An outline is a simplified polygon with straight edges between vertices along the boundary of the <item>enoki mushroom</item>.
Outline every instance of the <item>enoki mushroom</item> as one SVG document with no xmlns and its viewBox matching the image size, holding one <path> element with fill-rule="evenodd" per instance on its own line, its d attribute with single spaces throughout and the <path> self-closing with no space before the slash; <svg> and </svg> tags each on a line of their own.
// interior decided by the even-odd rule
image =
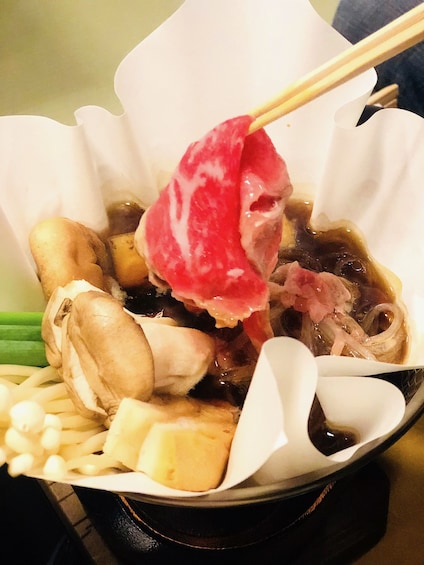
<svg viewBox="0 0 424 565">
<path fill-rule="evenodd" d="M 103 426 L 78 414 L 66 391 L 66 387 L 53 367 L 40 368 L 15 365 L 0 365 L 0 465 L 7 464 L 9 475 L 14 476 L 22 474 L 37 476 L 42 475 L 50 480 L 62 480 L 70 470 L 82 474 L 97 475 L 107 471 L 112 472 L 123 468 L 121 464 L 101 452 L 108 431 Z"/>
</svg>

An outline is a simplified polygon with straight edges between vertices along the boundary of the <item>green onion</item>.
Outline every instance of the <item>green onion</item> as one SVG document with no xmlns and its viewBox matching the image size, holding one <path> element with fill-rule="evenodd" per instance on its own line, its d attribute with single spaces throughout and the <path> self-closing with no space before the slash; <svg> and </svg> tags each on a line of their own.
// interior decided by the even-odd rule
<svg viewBox="0 0 424 565">
<path fill-rule="evenodd" d="M 43 314 L 42 312 L 0 312 L 0 364 L 15 364 L 42 367 L 48 365 L 45 353 L 45 345 L 41 336 L 41 325 Z"/>
<path fill-rule="evenodd" d="M 0 325 L 16 325 L 14 326 L 30 325 L 41 326 L 43 316 L 43 312 L 0 312 Z"/>
<path fill-rule="evenodd" d="M 7 324 L 7 325 L 0 324 L 0 340 L 32 341 L 42 341 L 41 332 L 41 326 L 31 325 L 24 325 L 20 326 Z"/>
</svg>

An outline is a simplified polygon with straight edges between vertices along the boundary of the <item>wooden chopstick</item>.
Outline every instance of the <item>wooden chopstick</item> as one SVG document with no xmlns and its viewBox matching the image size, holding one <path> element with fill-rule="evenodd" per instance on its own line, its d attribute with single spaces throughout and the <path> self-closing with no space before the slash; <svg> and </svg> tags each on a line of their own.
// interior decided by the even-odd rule
<svg viewBox="0 0 424 565">
<path fill-rule="evenodd" d="M 367 105 L 378 105 L 384 108 L 393 107 L 397 107 L 397 102 L 399 94 L 399 85 L 394 83 L 383 88 L 379 90 L 370 96 L 367 101 Z"/>
<path fill-rule="evenodd" d="M 363 72 L 391 58 L 424 39 L 424 2 L 336 56 L 303 77 L 295 81 L 276 96 L 248 113 L 255 118 L 250 127 L 249 133 L 253 132 L 315 99 L 323 94 L 357 76 Z"/>
</svg>

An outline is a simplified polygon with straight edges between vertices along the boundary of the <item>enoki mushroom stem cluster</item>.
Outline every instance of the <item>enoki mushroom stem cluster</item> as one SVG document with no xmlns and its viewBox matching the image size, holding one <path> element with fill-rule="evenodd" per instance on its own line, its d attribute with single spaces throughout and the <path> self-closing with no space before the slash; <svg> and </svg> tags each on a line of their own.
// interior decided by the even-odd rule
<svg viewBox="0 0 424 565">
<path fill-rule="evenodd" d="M 7 464 L 10 476 L 27 475 L 41 475 L 50 480 L 62 480 L 69 471 L 74 471 L 84 474 L 97 475 L 105 470 L 122 469 L 122 465 L 101 452 L 108 431 L 101 425 L 78 414 L 56 370 L 49 366 L 44 368 L 28 367 L 13 365 L 0 365 L 0 464 Z"/>
</svg>

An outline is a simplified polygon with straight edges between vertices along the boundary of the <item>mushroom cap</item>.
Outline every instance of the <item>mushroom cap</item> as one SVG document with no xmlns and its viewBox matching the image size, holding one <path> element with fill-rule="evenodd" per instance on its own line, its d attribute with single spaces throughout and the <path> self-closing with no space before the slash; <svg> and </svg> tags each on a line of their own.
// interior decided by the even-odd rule
<svg viewBox="0 0 424 565">
<path fill-rule="evenodd" d="M 29 236 L 30 247 L 38 272 L 44 294 L 47 301 L 57 286 L 63 286 L 75 279 L 84 279 L 100 289 L 107 290 L 108 285 L 104 275 L 110 271 L 110 262 L 105 245 L 93 230 L 79 223 L 65 217 L 53 217 L 42 221 L 33 228 Z"/>
<path fill-rule="evenodd" d="M 154 384 L 154 368 L 152 351 L 142 329 L 124 309 L 119 301 L 104 292 L 94 290 L 78 294 L 74 300 L 66 324 L 66 333 L 64 337 L 62 350 L 63 378 L 68 383 L 71 397 L 81 389 L 80 399 L 85 405 L 82 390 L 87 383 L 100 407 L 104 410 L 108 418 L 112 418 L 123 398 L 129 397 L 148 402 L 153 392 Z M 87 382 L 82 384 L 80 379 L 85 378 Z"/>
</svg>

